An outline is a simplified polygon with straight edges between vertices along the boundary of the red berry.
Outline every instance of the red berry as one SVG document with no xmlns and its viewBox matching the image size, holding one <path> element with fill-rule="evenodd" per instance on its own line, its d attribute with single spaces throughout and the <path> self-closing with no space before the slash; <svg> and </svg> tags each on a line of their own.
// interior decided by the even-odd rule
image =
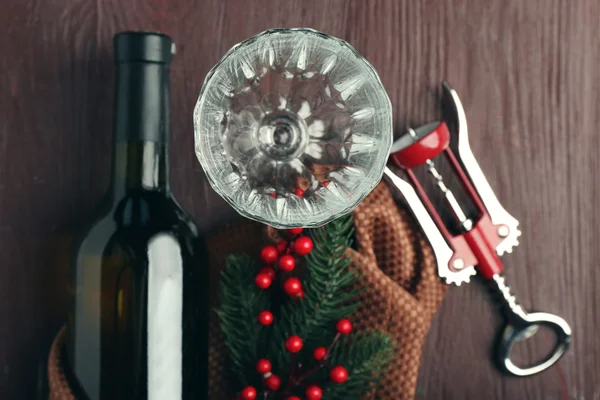
<svg viewBox="0 0 600 400">
<path fill-rule="evenodd" d="M 330 370 L 329 375 L 331 381 L 337 384 L 341 384 L 345 382 L 348 378 L 348 373 L 346 369 L 342 366 L 336 366 Z"/>
<path fill-rule="evenodd" d="M 285 280 L 283 284 L 283 288 L 286 294 L 290 296 L 294 296 L 299 295 L 302 291 L 302 287 L 301 282 L 298 278 L 292 277 L 290 277 Z"/>
<path fill-rule="evenodd" d="M 300 351 L 302 349 L 303 343 L 302 339 L 298 336 L 295 335 L 288 337 L 285 343 L 285 349 L 292 353 L 296 353 Z"/>
<path fill-rule="evenodd" d="M 305 298 L 305 293 L 302 289 L 301 291 L 296 297 L 297 300 L 301 300 Z"/>
<path fill-rule="evenodd" d="M 285 272 L 289 272 L 293 270 L 295 267 L 296 260 L 290 255 L 285 255 L 281 257 L 280 256 L 278 263 L 279 269 Z"/>
<path fill-rule="evenodd" d="M 265 374 L 271 371 L 272 367 L 272 366 L 271 362 L 267 359 L 260 359 L 257 363 L 256 368 L 257 372 L 262 373 L 260 374 Z"/>
<path fill-rule="evenodd" d="M 328 181 L 324 182 L 322 184 L 323 187 L 328 187 L 328 186 L 330 182 Z"/>
<path fill-rule="evenodd" d="M 268 274 L 264 273 L 258 273 L 255 278 L 255 283 L 257 287 L 264 290 L 270 287 L 272 282 L 272 279 Z"/>
<path fill-rule="evenodd" d="M 296 196 L 300 197 L 304 197 L 305 192 L 304 190 L 300 188 L 296 188 L 294 192 L 296 195 Z"/>
<path fill-rule="evenodd" d="M 296 396 L 289 396 L 291 397 L 287 397 L 286 400 L 301 400 L 300 397 Z"/>
<path fill-rule="evenodd" d="M 303 232 L 303 228 L 292 228 L 287 230 L 290 234 L 294 235 L 298 235 L 302 233 Z"/>
<path fill-rule="evenodd" d="M 312 251 L 313 247 L 313 243 L 312 239 L 306 236 L 304 236 L 297 238 L 294 242 L 293 247 L 294 245 L 294 252 L 299 255 L 302 256 L 309 254 Z"/>
<path fill-rule="evenodd" d="M 272 264 L 276 262 L 278 257 L 278 252 L 276 247 L 271 245 L 270 245 L 263 247 L 260 252 L 260 259 L 267 264 Z"/>
<path fill-rule="evenodd" d="M 281 380 L 277 375 L 271 374 L 265 379 L 265 383 L 268 388 L 273 391 L 274 391 L 278 390 L 281 385 Z"/>
<path fill-rule="evenodd" d="M 323 391 L 322 390 L 319 386 L 315 385 L 311 385 L 309 386 L 308 386 L 305 392 L 305 393 L 307 400 L 321 400 L 323 395 Z"/>
<path fill-rule="evenodd" d="M 269 267 L 262 267 L 259 271 L 258 273 L 261 274 L 265 274 L 267 275 L 273 280 L 276 274 L 275 270 L 273 268 Z"/>
<path fill-rule="evenodd" d="M 272 313 L 268 310 L 264 310 L 264 311 L 259 312 L 257 319 L 260 324 L 264 326 L 268 326 L 272 323 L 274 318 Z"/>
<path fill-rule="evenodd" d="M 243 388 L 240 393 L 240 397 L 244 400 L 253 400 L 257 397 L 257 392 L 255 388 L 251 386 L 246 386 L 248 387 Z"/>
<path fill-rule="evenodd" d="M 282 240 L 277 243 L 277 249 L 279 253 L 280 254 L 284 254 L 286 251 L 288 246 L 288 242 Z"/>
<path fill-rule="evenodd" d="M 345 335 L 350 333 L 352 329 L 352 324 L 349 319 L 345 318 L 343 318 L 338 321 L 336 325 L 336 330 L 341 334 Z"/>
<path fill-rule="evenodd" d="M 317 347 L 313 352 L 313 358 L 318 361 L 320 361 L 324 359 L 326 355 L 327 351 L 328 350 L 324 347 Z"/>
<path fill-rule="evenodd" d="M 273 198 L 277 198 L 277 196 L 276 192 L 272 192 L 268 194 L 270 195 L 269 196 Z"/>
</svg>

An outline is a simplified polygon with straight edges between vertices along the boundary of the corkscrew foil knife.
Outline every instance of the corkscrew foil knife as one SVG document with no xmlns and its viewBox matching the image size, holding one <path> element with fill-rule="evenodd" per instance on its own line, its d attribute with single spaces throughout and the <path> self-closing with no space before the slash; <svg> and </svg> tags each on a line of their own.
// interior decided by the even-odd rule
<svg viewBox="0 0 600 400">
<path fill-rule="evenodd" d="M 445 121 L 428 124 L 416 129 L 410 129 L 392 145 L 390 161 L 404 171 L 408 180 L 403 179 L 386 167 L 385 176 L 403 195 L 431 245 L 436 259 L 439 276 L 447 283 L 459 286 L 470 281 L 471 277 L 477 273 L 497 291 L 505 307 L 508 322 L 498 345 L 497 356 L 500 367 L 507 373 L 518 376 L 530 376 L 551 367 L 566 351 L 571 341 L 571 330 L 567 322 L 558 316 L 542 312 L 528 313 L 516 301 L 502 274 L 504 266 L 498 257 L 510 252 L 519 244 L 518 239 L 521 233 L 518 229 L 519 222 L 502 207 L 482 172 L 469 146 L 466 117 L 457 92 L 445 81 L 442 85 L 442 107 Z M 517 366 L 510 358 L 511 349 L 516 342 L 531 337 L 541 325 L 552 329 L 556 336 L 556 343 L 551 353 L 538 363 L 524 367 Z M 424 165 L 440 190 L 450 211 L 460 225 L 460 234 L 452 234 L 445 224 L 413 171 L 416 166 Z M 445 156 L 476 208 L 479 216 L 476 220 L 466 215 L 453 193 L 446 185 L 433 160 L 438 155 Z M 449 147 L 451 135 L 448 125 L 452 127 L 457 136 L 458 157 Z"/>
</svg>

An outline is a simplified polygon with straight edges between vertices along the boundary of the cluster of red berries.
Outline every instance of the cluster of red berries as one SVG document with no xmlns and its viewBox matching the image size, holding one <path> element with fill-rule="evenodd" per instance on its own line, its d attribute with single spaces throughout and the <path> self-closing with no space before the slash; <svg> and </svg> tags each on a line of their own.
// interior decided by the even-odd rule
<svg viewBox="0 0 600 400">
<path fill-rule="evenodd" d="M 275 391 L 279 389 L 281 385 L 281 379 L 276 375 L 272 373 L 272 363 L 267 359 L 259 359 L 256 365 L 256 371 L 263 376 L 265 386 L 271 391 Z M 330 369 L 329 373 L 329 377 L 331 381 L 337 384 L 341 384 L 347 381 L 348 377 L 348 372 L 345 367 L 338 365 Z M 303 340 L 299 336 L 293 335 L 288 337 L 285 343 L 285 349 L 291 353 L 297 353 L 303 348 Z M 319 368 L 323 367 L 328 356 L 335 341 L 328 349 L 324 347 L 318 347 L 313 350 L 313 358 L 320 363 Z M 308 386 L 305 390 L 305 396 L 307 400 L 321 400 L 323 396 L 323 391 L 321 387 L 313 384 Z M 352 330 L 352 324 L 349 319 L 344 318 L 339 320 L 336 324 L 337 337 L 349 334 Z M 252 386 L 247 386 L 240 391 L 240 397 L 233 400 L 255 400 L 257 395 L 257 390 Z M 285 400 L 301 400 L 298 396 L 289 396 Z"/>
<path fill-rule="evenodd" d="M 294 191 L 294 194 L 299 197 L 303 198 L 305 194 L 305 190 L 304 190 L 300 188 L 296 188 Z M 269 196 L 276 199 L 277 198 L 277 194 L 274 190 L 273 192 L 269 193 Z M 328 186 L 325 184 L 323 184 L 324 187 Z"/>
<path fill-rule="evenodd" d="M 296 266 L 296 260 L 292 254 L 300 256 L 304 256 L 310 253 L 313 248 L 313 242 L 311 238 L 306 236 L 298 236 L 303 232 L 302 228 L 287 229 L 287 231 L 291 237 L 290 241 L 281 240 L 276 246 L 269 245 L 262 248 L 260 252 L 260 260 L 265 264 L 260 269 L 255 277 L 255 285 L 260 289 L 265 290 L 270 288 L 276 276 L 275 266 L 280 271 L 286 273 L 292 272 Z M 297 299 L 302 299 L 304 296 L 304 291 L 300 280 L 296 277 L 289 277 L 284 280 L 282 287 L 286 294 Z M 270 325 L 273 321 L 273 315 L 270 311 L 266 310 L 260 312 L 258 316 L 258 322 L 263 325 Z"/>
</svg>

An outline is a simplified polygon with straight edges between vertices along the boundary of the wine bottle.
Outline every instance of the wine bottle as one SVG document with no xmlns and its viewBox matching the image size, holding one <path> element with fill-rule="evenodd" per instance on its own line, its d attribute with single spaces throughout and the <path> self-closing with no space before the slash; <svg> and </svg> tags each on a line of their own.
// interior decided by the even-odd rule
<svg viewBox="0 0 600 400">
<path fill-rule="evenodd" d="M 207 399 L 208 325 L 208 271 L 204 244 L 193 221 L 176 201 L 170 191 L 168 171 L 169 93 L 169 71 L 174 45 L 170 38 L 162 34 L 146 32 L 122 32 L 113 37 L 116 70 L 115 143 L 112 183 L 98 215 L 79 240 L 73 256 L 73 303 L 68 322 L 66 356 L 68 378 L 78 399 L 174 400 Z"/>
</svg>

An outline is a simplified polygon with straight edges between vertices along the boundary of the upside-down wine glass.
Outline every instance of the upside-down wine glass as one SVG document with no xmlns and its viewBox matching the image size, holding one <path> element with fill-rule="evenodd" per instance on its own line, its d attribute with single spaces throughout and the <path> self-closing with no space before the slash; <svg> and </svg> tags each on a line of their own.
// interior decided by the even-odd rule
<svg viewBox="0 0 600 400">
<path fill-rule="evenodd" d="M 207 75 L 194 111 L 195 151 L 212 187 L 240 214 L 277 228 L 317 227 L 352 211 L 381 180 L 392 142 L 392 117 L 390 101 L 374 68 L 352 47 L 344 41 L 311 29 L 270 29 L 232 47 Z"/>
</svg>

